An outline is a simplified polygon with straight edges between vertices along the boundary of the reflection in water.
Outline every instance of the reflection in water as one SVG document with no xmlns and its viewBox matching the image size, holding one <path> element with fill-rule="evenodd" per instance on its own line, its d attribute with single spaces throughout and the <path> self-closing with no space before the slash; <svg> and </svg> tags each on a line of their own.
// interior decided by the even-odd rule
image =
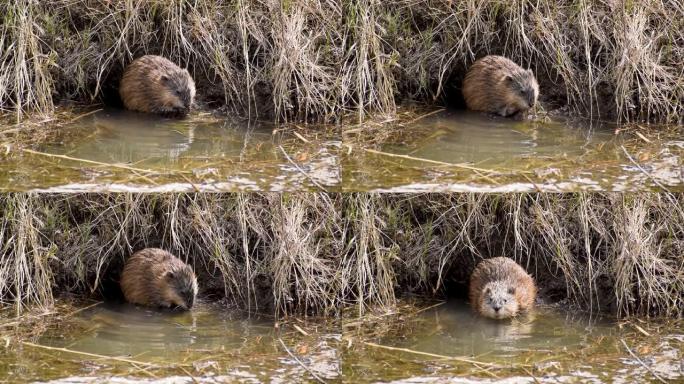
<svg viewBox="0 0 684 384">
<path fill-rule="evenodd" d="M 454 301 L 427 313 L 420 318 L 424 323 L 426 335 L 419 332 L 409 335 L 405 344 L 418 350 L 453 356 L 481 356 L 486 355 L 488 360 L 515 356 L 522 351 L 538 351 L 560 348 L 567 350 L 581 349 L 587 337 L 611 335 L 615 330 L 614 324 L 589 319 L 580 316 L 562 315 L 558 313 L 541 310 L 509 320 L 502 321 L 484 318 L 475 314 L 464 302 Z"/>
<path fill-rule="evenodd" d="M 96 115 L 94 119 L 92 141 L 86 141 L 71 150 L 71 155 L 80 158 L 96 159 L 101 158 L 104 162 L 127 163 L 137 162 L 151 158 L 162 158 L 174 159 L 189 150 L 194 140 L 195 125 L 187 125 L 174 120 L 164 120 L 143 115 L 121 112 L 112 112 L 104 114 Z"/>
<path fill-rule="evenodd" d="M 179 157 L 191 158 L 220 157 L 238 157 L 244 155 L 245 147 L 263 145 L 270 142 L 273 126 L 265 124 L 250 125 L 230 120 L 200 122 L 188 120 L 165 119 L 145 114 L 113 110 L 95 114 L 91 120 L 82 121 L 80 129 L 90 133 L 85 136 L 74 138 L 65 143 L 60 142 L 47 146 L 45 151 L 56 154 L 66 154 L 72 157 L 108 163 L 144 163 L 148 168 L 167 167 L 174 168 L 178 166 Z"/>
<path fill-rule="evenodd" d="M 454 111 L 436 114 L 405 127 L 386 129 L 397 131 L 397 139 L 382 146 L 381 153 L 364 151 L 360 146 L 343 160 L 344 190 L 422 191 L 553 191 L 608 190 L 615 191 L 661 189 L 677 190 L 684 188 L 684 150 L 681 139 L 681 127 L 656 127 L 651 131 L 637 134 L 635 128 L 619 127 L 615 124 L 583 120 L 571 121 L 518 121 L 465 111 Z"/>
<path fill-rule="evenodd" d="M 614 128 L 604 124 L 596 127 L 573 127 L 560 122 L 541 123 L 537 122 L 524 122 L 467 112 L 450 115 L 439 115 L 424 123 L 432 132 L 428 138 L 421 142 L 409 144 L 409 148 L 394 147 L 398 153 L 406 153 L 413 156 L 452 163 L 472 163 L 484 168 L 502 166 L 509 168 L 523 165 L 510 161 L 518 158 L 534 158 L 555 157 L 559 155 L 579 157 L 588 152 L 592 145 L 614 139 Z"/>
</svg>

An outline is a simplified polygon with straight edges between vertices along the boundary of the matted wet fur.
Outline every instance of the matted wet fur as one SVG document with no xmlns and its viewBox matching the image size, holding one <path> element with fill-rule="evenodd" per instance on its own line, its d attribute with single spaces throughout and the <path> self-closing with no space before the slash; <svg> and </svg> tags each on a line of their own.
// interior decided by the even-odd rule
<svg viewBox="0 0 684 384">
<path fill-rule="evenodd" d="M 158 114 L 167 117 L 181 118 L 187 115 L 193 103 L 195 94 L 195 84 L 188 71 L 179 67 L 167 59 L 159 56 L 147 55 L 134 60 L 126 69 L 120 83 L 119 94 L 126 109 L 142 112 Z"/>
<path fill-rule="evenodd" d="M 519 312 L 528 310 L 533 307 L 537 290 L 534 280 L 525 270 L 512 259 L 504 257 L 497 257 L 484 260 L 477 265 L 470 278 L 469 295 L 470 303 L 474 310 L 483 316 L 496 319 L 515 317 Z"/>
<path fill-rule="evenodd" d="M 492 113 L 505 117 L 523 118 L 525 113 L 536 104 L 539 92 L 539 86 L 531 69 L 525 70 L 512 61 L 502 56 L 490 55 L 477 60 L 468 71 L 463 84 L 463 94 L 467 107 L 472 110 Z"/>
<path fill-rule="evenodd" d="M 172 308 L 176 307 L 186 310 L 192 308 L 198 289 L 197 281 L 194 273 L 190 266 L 168 252 L 157 248 L 147 248 L 133 254 L 125 263 L 120 282 L 122 291 L 127 301 L 136 304 L 153 307 Z"/>
</svg>

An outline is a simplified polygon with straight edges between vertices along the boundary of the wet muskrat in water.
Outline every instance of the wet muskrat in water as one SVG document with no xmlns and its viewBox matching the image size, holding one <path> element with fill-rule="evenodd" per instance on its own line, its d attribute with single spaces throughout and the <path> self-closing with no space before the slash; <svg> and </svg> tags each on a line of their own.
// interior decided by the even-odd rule
<svg viewBox="0 0 684 384">
<path fill-rule="evenodd" d="M 145 306 L 154 307 L 190 309 L 194 304 L 198 289 L 197 279 L 191 267 L 170 253 L 159 248 L 147 248 L 133 254 L 126 262 L 121 277 L 120 283 L 124 296 L 128 302 Z"/>
<path fill-rule="evenodd" d="M 126 69 L 120 83 L 119 94 L 126 109 L 141 112 L 158 114 L 167 117 L 181 118 L 187 115 L 192 105 L 195 95 L 195 84 L 187 69 L 183 69 L 167 59 L 159 56 L 147 55 L 134 60 Z"/>
<path fill-rule="evenodd" d="M 512 259 L 504 257 L 496 257 L 484 260 L 477 265 L 470 278 L 469 295 L 470 303 L 474 310 L 485 317 L 500 319 L 516 316 L 519 312 L 531 309 L 534 305 L 537 290 L 534 280 L 525 270 Z"/>
<path fill-rule="evenodd" d="M 463 85 L 463 93 L 468 109 L 492 113 L 505 117 L 512 117 L 523 118 L 525 113 L 536 104 L 539 92 L 539 87 L 533 72 L 529 69 L 525 70 L 512 61 L 502 56 L 490 55 L 477 60 L 471 67 L 466 75 Z"/>
</svg>

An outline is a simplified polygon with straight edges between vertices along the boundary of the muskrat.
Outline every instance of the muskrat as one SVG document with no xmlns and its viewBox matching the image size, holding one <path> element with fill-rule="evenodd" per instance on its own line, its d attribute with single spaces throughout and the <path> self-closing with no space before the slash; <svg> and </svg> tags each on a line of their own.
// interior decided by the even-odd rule
<svg viewBox="0 0 684 384">
<path fill-rule="evenodd" d="M 501 56 L 491 55 L 479 59 L 473 64 L 466 75 L 463 85 L 463 93 L 468 109 L 492 113 L 505 117 L 512 117 L 523 118 L 525 113 L 536 104 L 539 91 L 539 87 L 533 72 L 529 69 L 525 70 L 509 59 Z"/>
<path fill-rule="evenodd" d="M 521 311 L 526 311 L 533 307 L 537 290 L 534 280 L 525 270 L 512 259 L 504 257 L 496 257 L 484 260 L 477 265 L 470 278 L 469 295 L 470 303 L 474 310 L 486 317 L 501 319 L 515 316 Z"/>
<path fill-rule="evenodd" d="M 146 248 L 135 253 L 126 261 L 120 281 L 121 288 L 127 301 L 132 303 L 146 306 L 171 308 L 176 307 L 186 310 L 192 308 L 198 289 L 197 279 L 191 267 L 170 253 L 159 248 Z"/>
<path fill-rule="evenodd" d="M 119 94 L 126 109 L 142 112 L 158 114 L 167 117 L 181 118 L 187 115 L 192 105 L 195 95 L 195 84 L 187 69 L 183 69 L 167 59 L 159 56 L 151 55 L 145 55 L 133 61 L 126 69 L 120 83 Z"/>
</svg>

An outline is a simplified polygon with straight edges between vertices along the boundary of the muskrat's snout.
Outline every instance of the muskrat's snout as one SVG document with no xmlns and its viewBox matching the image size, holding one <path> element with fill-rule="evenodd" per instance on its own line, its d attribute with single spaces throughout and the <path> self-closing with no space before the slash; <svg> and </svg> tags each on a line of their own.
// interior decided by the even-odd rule
<svg viewBox="0 0 684 384">
<path fill-rule="evenodd" d="M 535 105 L 536 101 L 535 94 L 533 90 L 529 90 L 527 93 L 527 101 L 529 108 L 531 108 Z"/>
<path fill-rule="evenodd" d="M 188 310 L 192 308 L 194 304 L 194 296 L 190 296 L 186 298 L 186 310 Z"/>
</svg>

